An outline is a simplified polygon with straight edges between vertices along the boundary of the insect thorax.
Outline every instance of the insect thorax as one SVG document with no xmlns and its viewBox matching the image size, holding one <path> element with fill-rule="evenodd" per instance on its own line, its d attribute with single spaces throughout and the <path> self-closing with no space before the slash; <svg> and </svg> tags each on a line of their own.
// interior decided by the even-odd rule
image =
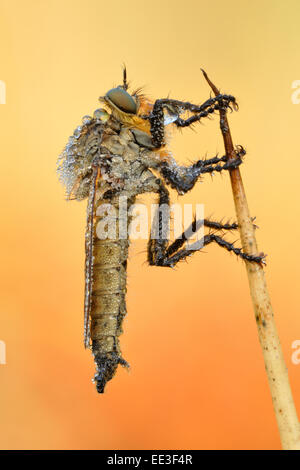
<svg viewBox="0 0 300 470">
<path fill-rule="evenodd" d="M 88 196 L 91 182 L 93 162 L 97 159 L 101 174 L 99 182 L 99 190 L 104 191 L 111 190 L 115 192 L 121 192 L 129 197 L 138 193 L 144 177 L 143 173 L 149 166 L 154 167 L 161 157 L 154 151 L 149 134 L 134 127 L 124 124 L 108 114 L 103 110 L 97 110 L 94 118 L 87 116 L 83 119 L 83 125 L 77 127 L 74 132 L 59 159 L 58 164 L 58 170 L 59 176 L 66 189 L 67 198 L 81 200 Z"/>
</svg>

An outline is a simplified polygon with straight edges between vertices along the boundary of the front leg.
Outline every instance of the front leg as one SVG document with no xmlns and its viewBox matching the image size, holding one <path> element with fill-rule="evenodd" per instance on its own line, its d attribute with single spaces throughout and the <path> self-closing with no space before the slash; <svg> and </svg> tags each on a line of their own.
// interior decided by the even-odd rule
<svg viewBox="0 0 300 470">
<path fill-rule="evenodd" d="M 231 104 L 235 107 L 237 107 L 236 101 L 234 97 L 230 95 L 223 95 L 221 94 L 217 96 L 209 99 L 200 106 L 198 106 L 188 102 L 183 102 L 178 100 L 166 99 L 159 99 L 155 101 L 152 112 L 147 118 L 150 122 L 151 130 L 152 142 L 155 148 L 160 148 L 164 143 L 164 137 L 165 117 L 164 110 L 166 110 L 170 115 L 175 117 L 173 122 L 179 127 L 185 127 L 190 125 L 213 113 L 218 110 L 226 109 Z M 189 111 L 196 114 L 195 115 L 185 120 L 182 119 L 178 116 L 185 111 Z"/>
<path fill-rule="evenodd" d="M 224 170 L 232 170 L 238 167 L 242 163 L 242 159 L 246 152 L 242 147 L 239 147 L 236 152 L 237 158 L 228 161 L 226 156 L 213 158 L 205 160 L 200 160 L 189 166 L 181 166 L 177 164 L 175 160 L 167 161 L 162 161 L 157 169 L 161 174 L 167 183 L 171 185 L 172 188 L 177 190 L 179 194 L 184 194 L 193 188 L 200 175 L 207 173 L 220 172 Z M 221 165 L 223 162 L 226 164 Z"/>
</svg>

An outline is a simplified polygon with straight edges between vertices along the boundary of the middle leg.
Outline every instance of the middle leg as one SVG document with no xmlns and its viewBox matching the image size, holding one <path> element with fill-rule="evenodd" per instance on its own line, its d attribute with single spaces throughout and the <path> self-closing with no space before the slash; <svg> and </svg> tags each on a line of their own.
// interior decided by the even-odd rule
<svg viewBox="0 0 300 470">
<path fill-rule="evenodd" d="M 170 184 L 172 188 L 176 189 L 179 194 L 184 194 L 193 188 L 197 180 L 202 174 L 218 172 L 221 172 L 225 170 L 232 170 L 237 168 L 241 164 L 246 153 L 243 147 L 239 146 L 236 150 L 236 154 L 237 158 L 228 161 L 226 156 L 212 158 L 205 160 L 199 160 L 190 166 L 181 166 L 177 164 L 175 160 L 167 161 L 161 161 L 157 169 L 161 173 L 167 184 Z M 224 162 L 224 165 L 220 164 Z"/>
</svg>

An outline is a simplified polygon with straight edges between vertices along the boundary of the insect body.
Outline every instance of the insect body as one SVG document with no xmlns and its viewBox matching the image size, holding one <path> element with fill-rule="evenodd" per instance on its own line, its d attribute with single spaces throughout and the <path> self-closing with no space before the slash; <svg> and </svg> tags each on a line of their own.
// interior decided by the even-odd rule
<svg viewBox="0 0 300 470">
<path fill-rule="evenodd" d="M 129 243 L 128 236 L 128 213 L 137 196 L 144 193 L 152 192 L 158 195 L 159 206 L 169 203 L 169 194 L 165 183 L 176 189 L 180 195 L 191 189 L 202 174 L 234 169 L 242 162 L 243 149 L 238 150 L 236 159 L 227 162 L 226 157 L 216 157 L 206 160 L 200 160 L 189 166 L 179 166 L 166 147 L 166 135 L 168 127 L 186 127 L 221 109 L 236 105 L 234 97 L 227 95 L 218 95 L 199 106 L 186 102 L 168 99 L 157 100 L 153 104 L 138 91 L 129 95 L 125 69 L 123 85 L 110 90 L 100 100 L 105 107 L 96 110 L 93 117 L 85 116 L 81 125 L 75 130 L 58 161 L 58 174 L 66 188 L 67 198 L 81 200 L 88 197 L 86 243 L 84 346 L 92 348 L 97 371 L 95 378 L 97 391 L 102 394 L 106 384 L 114 375 L 119 364 L 127 366 L 127 362 L 122 358 L 119 343 L 119 336 L 122 332 L 122 322 L 126 312 L 125 298 L 126 290 L 126 269 Z M 157 220 L 159 236 L 148 241 L 148 261 L 150 265 L 173 267 L 179 261 L 194 253 L 184 247 L 187 240 L 185 233 L 171 244 L 163 235 L 161 213 L 158 209 Z M 215 233 L 219 230 L 236 229 L 236 224 L 226 225 L 204 219 L 203 224 L 214 231 L 204 236 L 202 246 L 214 242 L 246 260 L 260 263 L 263 257 L 248 255 Z M 97 230 L 105 216 L 115 230 L 107 238 L 100 236 Z M 126 210 L 121 211 L 120 203 L 126 200 Z M 109 202 L 109 215 L 104 214 Z M 197 220 L 192 225 L 196 228 Z M 161 176 L 156 176 L 153 171 Z"/>
</svg>

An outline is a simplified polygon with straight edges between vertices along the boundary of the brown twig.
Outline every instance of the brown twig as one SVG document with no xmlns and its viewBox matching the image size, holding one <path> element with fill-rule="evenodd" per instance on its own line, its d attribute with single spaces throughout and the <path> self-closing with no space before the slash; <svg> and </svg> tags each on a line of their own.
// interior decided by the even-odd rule
<svg viewBox="0 0 300 470">
<path fill-rule="evenodd" d="M 263 266 L 253 262 L 245 261 L 248 276 L 250 291 L 253 303 L 259 338 L 262 350 L 276 417 L 283 449 L 290 450 L 300 450 L 300 427 L 295 406 L 292 395 L 288 375 L 276 326 L 265 278 Z M 239 168 L 230 171 L 231 183 L 243 251 L 253 255 L 258 253 L 253 223 L 250 216 L 244 188 Z M 220 111 L 220 125 L 223 137 L 226 154 L 228 159 L 236 158 L 236 151 L 234 147 L 225 109 Z M 206 72 L 202 70 L 205 78 L 216 96 L 220 92 L 207 76 Z"/>
</svg>

